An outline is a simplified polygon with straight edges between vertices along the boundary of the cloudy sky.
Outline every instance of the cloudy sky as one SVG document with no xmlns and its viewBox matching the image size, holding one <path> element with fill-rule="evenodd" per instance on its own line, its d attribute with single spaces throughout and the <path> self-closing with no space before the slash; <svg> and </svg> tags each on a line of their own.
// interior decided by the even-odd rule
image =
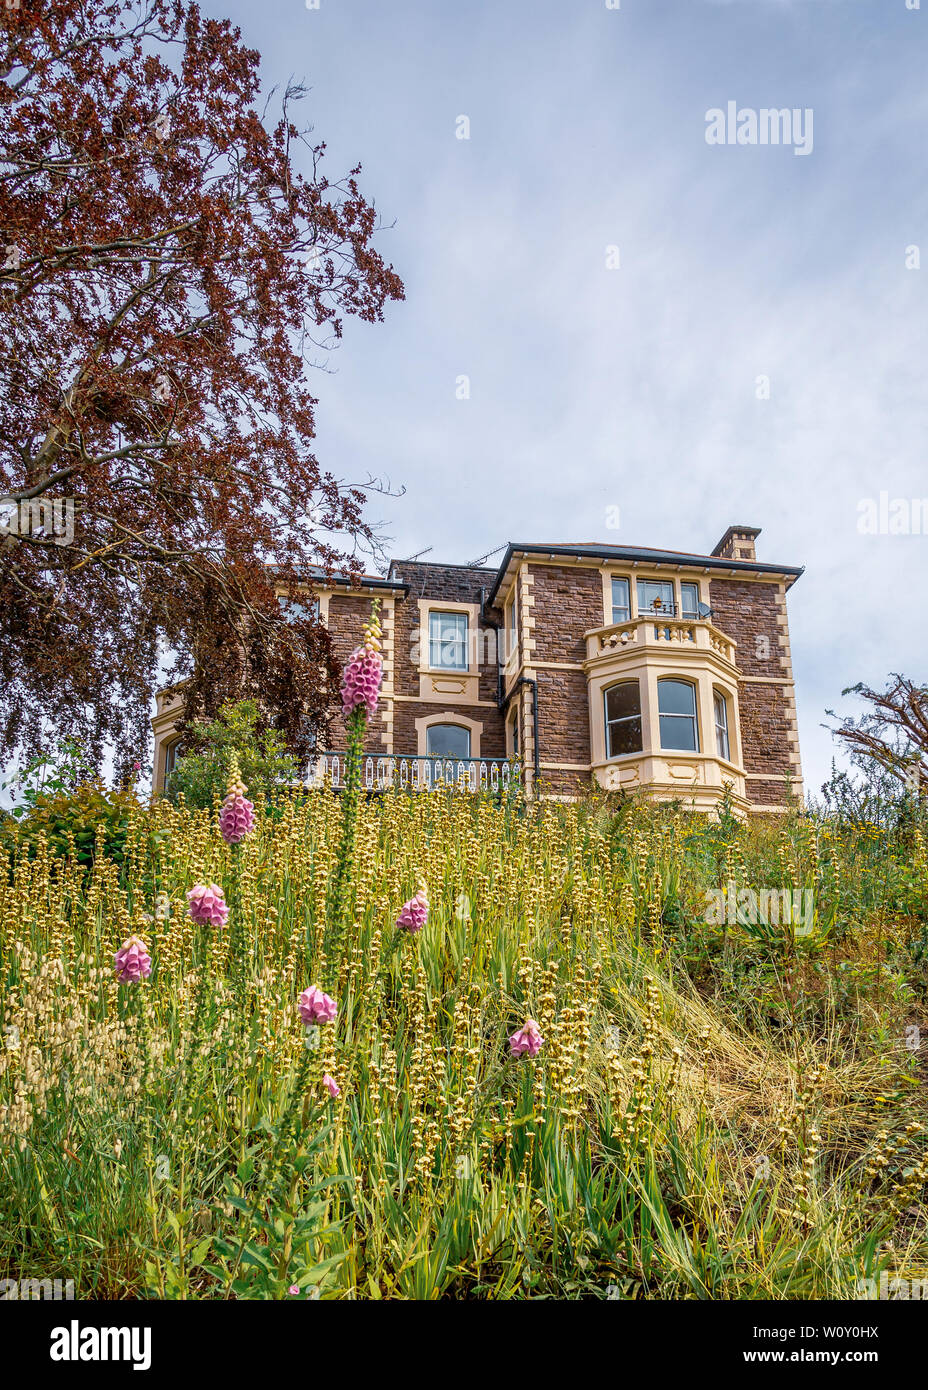
<svg viewBox="0 0 928 1390">
<path fill-rule="evenodd" d="M 862 534 L 860 523 L 866 501 L 927 498 L 925 378 L 928 221 L 923 139 L 928 112 L 928 0 L 793 0 L 585 0 L 318 0 L 204 0 L 206 12 L 231 16 L 263 56 L 268 85 L 302 77 L 312 89 L 303 110 L 327 145 L 330 176 L 362 162 L 361 184 L 389 225 L 379 244 L 405 281 L 407 296 L 380 326 L 351 325 L 327 375 L 317 376 L 320 461 L 343 479 L 384 474 L 407 490 L 400 500 L 374 498 L 371 515 L 386 522 L 393 554 L 465 563 L 511 540 L 610 542 L 709 551 L 732 521 L 762 526 L 758 558 L 806 566 L 789 604 L 806 784 L 815 789 L 828 774 L 833 744 L 820 722 L 845 685 L 900 670 L 925 681 L 927 520 L 908 534 Z M 812 110 L 804 154 L 789 145 L 707 144 L 707 111 Z"/>
</svg>

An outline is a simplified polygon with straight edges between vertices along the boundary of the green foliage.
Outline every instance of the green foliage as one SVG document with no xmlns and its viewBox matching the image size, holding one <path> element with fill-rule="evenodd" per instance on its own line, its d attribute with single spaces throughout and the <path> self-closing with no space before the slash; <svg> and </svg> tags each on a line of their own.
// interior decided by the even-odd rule
<svg viewBox="0 0 928 1390">
<path fill-rule="evenodd" d="M 25 806 L 17 829 L 12 821 L 7 821 L 0 829 L 0 841 L 9 855 L 18 841 L 32 858 L 36 854 L 41 834 L 45 837 L 51 855 L 64 856 L 73 853 L 82 869 L 89 869 L 93 863 L 98 837 L 105 857 L 121 866 L 131 816 L 141 808 L 132 789 L 109 790 L 98 780 L 82 783 L 72 790 L 60 789 L 40 792 Z"/>
<path fill-rule="evenodd" d="M 14 818 L 21 819 L 33 809 L 40 798 L 52 795 L 69 793 L 89 777 L 91 769 L 78 742 L 72 739 L 63 739 L 53 752 L 43 751 L 34 756 L 22 769 L 0 785 L 2 789 L 12 788 L 19 802 L 10 813 Z"/>
<path fill-rule="evenodd" d="M 256 702 L 250 699 L 222 705 L 217 720 L 194 724 L 186 737 L 191 749 L 179 757 L 169 778 L 167 791 L 171 800 L 177 802 L 182 794 L 187 805 L 196 808 L 209 808 L 224 797 L 233 753 L 237 757 L 243 780 L 252 799 L 260 793 L 269 798 L 299 779 L 298 763 L 288 751 L 280 734 L 271 727 L 259 732 L 260 713 Z"/>
</svg>

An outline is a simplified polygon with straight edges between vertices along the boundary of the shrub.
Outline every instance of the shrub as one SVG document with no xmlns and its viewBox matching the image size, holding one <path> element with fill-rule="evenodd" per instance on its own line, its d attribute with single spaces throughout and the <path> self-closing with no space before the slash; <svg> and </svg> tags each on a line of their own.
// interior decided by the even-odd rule
<svg viewBox="0 0 928 1390">
<path fill-rule="evenodd" d="M 186 737 L 191 749 L 179 757 L 168 781 L 167 794 L 176 804 L 182 794 L 187 805 L 196 808 L 209 808 L 224 797 L 233 755 L 237 757 L 243 780 L 252 798 L 259 793 L 269 797 L 300 779 L 297 761 L 288 751 L 280 734 L 272 728 L 257 732 L 260 715 L 255 700 L 243 700 L 221 706 L 218 718 L 211 722 L 200 721 L 192 726 Z"/>
<path fill-rule="evenodd" d="M 105 856 L 121 866 L 131 813 L 140 809 L 135 793 L 127 789 L 109 791 L 100 780 L 82 783 L 72 791 L 59 790 L 37 794 L 17 824 L 11 816 L 0 827 L 0 838 L 9 856 L 17 842 L 25 846 L 30 858 L 35 855 L 40 835 L 44 833 L 51 855 L 68 855 L 73 844 L 78 862 L 85 870 L 92 865 L 99 831 L 102 826 L 102 846 Z"/>
</svg>

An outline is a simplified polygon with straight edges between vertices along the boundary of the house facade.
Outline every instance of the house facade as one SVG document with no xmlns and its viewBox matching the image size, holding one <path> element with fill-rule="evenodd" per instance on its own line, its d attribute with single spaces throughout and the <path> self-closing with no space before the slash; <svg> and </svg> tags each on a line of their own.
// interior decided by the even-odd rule
<svg viewBox="0 0 928 1390">
<path fill-rule="evenodd" d="M 365 760 L 367 785 L 493 787 L 518 775 L 528 795 L 573 798 L 592 784 L 712 808 L 728 788 L 739 812 L 782 812 L 788 784 L 801 793 L 801 772 L 786 597 L 802 568 L 759 562 L 754 551 L 758 528 L 733 525 L 709 555 L 610 545 L 509 544 L 498 569 L 395 560 L 386 577 L 364 577 L 359 585 L 337 580 L 311 590 L 341 663 L 357 645 L 374 596 L 381 600 L 384 676 L 379 713 L 369 722 Z M 162 786 L 172 758 L 183 690 L 161 692 L 155 719 L 155 786 Z M 344 726 L 336 716 L 328 749 L 310 771 L 338 783 L 343 770 Z"/>
</svg>

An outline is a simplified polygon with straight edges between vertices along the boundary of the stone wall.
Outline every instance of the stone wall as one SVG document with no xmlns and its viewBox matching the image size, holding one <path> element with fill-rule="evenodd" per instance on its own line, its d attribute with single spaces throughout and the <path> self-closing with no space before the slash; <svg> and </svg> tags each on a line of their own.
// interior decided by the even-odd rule
<svg viewBox="0 0 928 1390">
<path fill-rule="evenodd" d="M 415 645 L 428 642 L 428 631 L 419 632 L 420 599 L 481 605 L 481 589 L 488 591 L 496 574 L 494 570 L 424 564 L 417 562 L 394 562 L 390 578 L 409 587 L 408 595 L 393 596 L 387 653 L 393 688 L 383 696 L 378 714 L 369 727 L 366 748 L 373 752 L 391 751 L 399 755 L 416 755 L 418 744 L 415 720 L 446 713 L 451 723 L 456 715 L 482 724 L 480 757 L 504 757 L 506 752 L 503 720 L 497 708 L 496 638 L 494 628 L 479 622 L 471 652 L 479 660 L 478 703 L 420 701 L 420 677 Z M 363 626 L 370 612 L 370 594 L 333 594 L 329 601 L 329 628 L 337 661 L 342 666 L 361 639 Z M 342 717 L 337 714 L 332 723 L 331 749 L 344 749 L 345 733 Z M 500 623 L 503 615 L 491 610 L 489 616 Z"/>
<path fill-rule="evenodd" d="M 742 676 L 739 698 L 743 761 L 748 780 L 749 802 L 761 806 L 783 805 L 785 779 L 789 775 L 797 786 L 801 782 L 795 702 L 784 587 L 780 581 L 762 582 L 727 579 L 711 579 L 710 596 L 714 624 L 737 642 L 736 662 Z"/>
</svg>

